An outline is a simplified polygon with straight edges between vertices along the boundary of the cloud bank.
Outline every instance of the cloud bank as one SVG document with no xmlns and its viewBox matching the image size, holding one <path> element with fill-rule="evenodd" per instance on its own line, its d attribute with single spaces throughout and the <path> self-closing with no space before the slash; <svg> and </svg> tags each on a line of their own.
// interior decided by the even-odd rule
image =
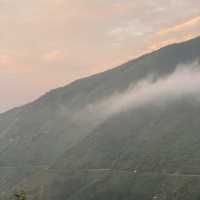
<svg viewBox="0 0 200 200">
<path fill-rule="evenodd" d="M 190 97 L 194 100 L 200 100 L 200 67 L 196 64 L 178 66 L 176 70 L 171 74 L 164 78 L 153 81 L 150 76 L 142 80 L 135 85 L 130 87 L 125 91 L 121 93 L 116 93 L 97 102 L 93 104 L 87 106 L 84 110 L 80 112 L 80 116 L 89 116 L 97 120 L 104 120 L 112 116 L 121 112 L 125 112 L 130 109 L 139 108 L 146 105 L 157 105 L 161 106 L 167 103 L 171 103 L 175 101 L 180 100 L 185 97 Z"/>
</svg>

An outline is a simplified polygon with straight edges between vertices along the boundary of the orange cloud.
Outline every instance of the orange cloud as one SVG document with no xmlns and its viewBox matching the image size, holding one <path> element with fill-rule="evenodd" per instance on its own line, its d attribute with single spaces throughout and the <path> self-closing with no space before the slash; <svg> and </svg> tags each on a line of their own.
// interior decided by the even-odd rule
<svg viewBox="0 0 200 200">
<path fill-rule="evenodd" d="M 4 66 L 12 65 L 14 63 L 13 58 L 8 55 L 2 54 L 0 56 L 0 65 L 1 67 Z"/>
<path fill-rule="evenodd" d="M 115 11 L 120 12 L 125 12 L 131 9 L 132 3 L 128 2 L 124 3 L 115 3 L 112 5 L 112 9 Z"/>
<path fill-rule="evenodd" d="M 148 45 L 147 52 L 156 50 L 162 47 L 166 46 L 170 44 L 177 43 L 178 42 L 177 39 L 173 38 L 173 39 L 164 40 L 162 41 L 158 41 L 149 46 Z"/>
<path fill-rule="evenodd" d="M 144 52 L 143 53 L 143 54 L 154 51 L 158 49 L 166 46 L 169 45 L 182 42 L 192 39 L 199 36 L 199 33 L 186 33 L 188 34 L 183 34 L 182 36 L 170 38 L 171 39 L 165 39 L 165 40 L 158 38 L 153 40 L 150 45 L 148 45 Z"/>
<path fill-rule="evenodd" d="M 200 24 L 200 16 L 198 16 L 196 17 L 191 19 L 175 26 L 171 27 L 168 28 L 160 31 L 158 33 L 159 36 L 162 36 L 173 33 L 178 32 L 189 27 L 194 26 L 198 24 Z"/>
<path fill-rule="evenodd" d="M 4 53 L 0 54 L 0 74 L 1 72 L 12 73 L 19 73 L 17 74 L 31 72 L 32 70 L 32 65 L 29 63 L 27 63 L 25 57 L 23 56 L 19 53 Z"/>
<path fill-rule="evenodd" d="M 65 56 L 64 53 L 58 50 L 54 50 L 54 51 L 49 52 L 45 54 L 43 58 L 44 58 L 45 61 L 59 61 L 64 60 Z"/>
</svg>

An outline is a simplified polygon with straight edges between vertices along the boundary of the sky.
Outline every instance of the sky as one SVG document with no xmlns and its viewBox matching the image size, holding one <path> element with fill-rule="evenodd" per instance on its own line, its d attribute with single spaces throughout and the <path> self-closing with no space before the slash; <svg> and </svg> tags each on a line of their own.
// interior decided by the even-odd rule
<svg viewBox="0 0 200 200">
<path fill-rule="evenodd" d="M 111 0 L 19 0 L 0 0 L 0 94 L 0 112 L 4 111 L 31 101 L 53 88 L 65 85 L 77 79 L 115 67 L 120 64 L 141 55 L 152 51 L 169 44 L 186 40 L 200 35 L 200 7 L 199 0 Z"/>
</svg>

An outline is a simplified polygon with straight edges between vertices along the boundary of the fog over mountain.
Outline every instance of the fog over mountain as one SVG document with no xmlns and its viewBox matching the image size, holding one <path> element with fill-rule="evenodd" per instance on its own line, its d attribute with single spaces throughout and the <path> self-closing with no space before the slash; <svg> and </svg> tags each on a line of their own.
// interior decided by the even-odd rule
<svg viewBox="0 0 200 200">
<path fill-rule="evenodd" d="M 140 81 L 135 85 L 130 85 L 125 91 L 121 92 L 117 92 L 113 94 L 90 105 L 87 105 L 78 115 L 84 119 L 86 115 L 85 113 L 90 113 L 91 118 L 90 120 L 97 118 L 106 120 L 105 119 L 113 115 L 121 112 L 125 112 L 130 109 L 137 108 L 147 104 L 152 104 L 156 105 L 163 106 L 168 103 L 179 100 L 184 97 L 190 97 L 194 101 L 200 101 L 200 93 L 199 95 L 200 87 L 200 67 L 197 62 L 186 65 L 178 65 L 176 70 L 171 74 L 163 78 L 155 77 L 154 74 L 148 76 L 144 79 Z"/>
<path fill-rule="evenodd" d="M 187 42 L 171 45 L 128 62 L 111 70 L 82 79 L 76 81 L 64 87 L 53 90 L 31 103 L 11 110 L 0 115 L 0 197 L 6 199 L 9 194 L 18 189 L 26 191 L 30 199 L 87 200 L 148 200 L 152 199 L 171 200 L 198 200 L 200 196 L 200 147 L 200 137 L 199 133 L 200 127 L 200 37 L 187 41 Z"/>
</svg>

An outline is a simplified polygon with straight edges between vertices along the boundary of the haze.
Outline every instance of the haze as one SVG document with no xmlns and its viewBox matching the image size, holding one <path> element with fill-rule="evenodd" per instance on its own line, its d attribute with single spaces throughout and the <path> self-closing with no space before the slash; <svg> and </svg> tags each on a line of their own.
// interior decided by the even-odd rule
<svg viewBox="0 0 200 200">
<path fill-rule="evenodd" d="M 19 1 L 7 0 L 0 0 L 0 21 L 1 25 L 0 38 L 1 43 L 0 48 L 0 112 L 31 101 L 50 89 L 67 84 L 78 78 L 100 72 L 116 66 L 128 60 L 171 43 L 178 42 L 189 39 L 198 35 L 200 28 L 200 17 L 199 13 L 200 7 L 199 0 L 156 0 L 152 1 L 138 0 L 133 1 L 129 0 L 72 0 L 23 0 Z"/>
</svg>

